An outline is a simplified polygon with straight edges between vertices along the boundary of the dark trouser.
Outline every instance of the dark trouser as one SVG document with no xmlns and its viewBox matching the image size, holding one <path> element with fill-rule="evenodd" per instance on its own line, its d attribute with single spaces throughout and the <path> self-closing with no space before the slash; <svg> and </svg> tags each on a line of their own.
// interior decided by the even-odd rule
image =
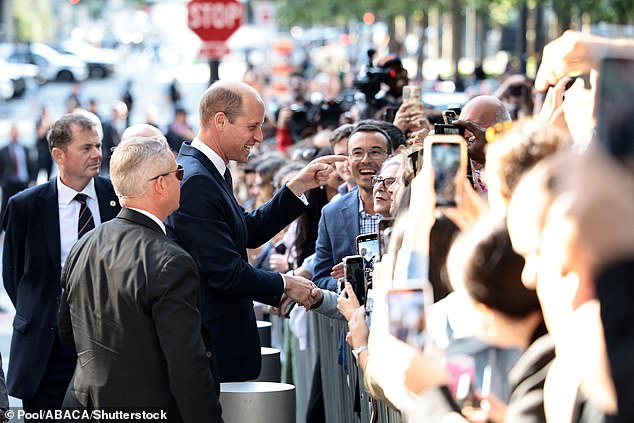
<svg viewBox="0 0 634 423">
<path fill-rule="evenodd" d="M 56 336 L 46 369 L 34 397 L 28 400 L 22 400 L 23 408 L 26 413 L 32 413 L 41 410 L 57 410 L 61 409 L 66 392 L 74 371 L 76 359 L 76 354 L 73 348 L 66 347 L 62 346 L 57 336 Z M 25 423 L 34 422 L 55 422 L 55 419 L 45 419 L 39 420 L 25 419 Z"/>
</svg>

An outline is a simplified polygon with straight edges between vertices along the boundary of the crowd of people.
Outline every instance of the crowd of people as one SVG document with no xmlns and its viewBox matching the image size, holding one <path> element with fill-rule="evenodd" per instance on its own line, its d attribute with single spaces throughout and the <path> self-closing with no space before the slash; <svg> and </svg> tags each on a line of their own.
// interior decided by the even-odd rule
<svg viewBox="0 0 634 423">
<path fill-rule="evenodd" d="M 378 61 L 390 78 L 350 107 L 309 101 L 303 75 L 291 75 L 292 100 L 269 118 L 263 97 L 247 82 L 217 81 L 202 94 L 199 107 L 200 128 L 194 132 L 174 99 L 175 122 L 165 134 L 149 123 L 130 125 L 113 139 L 93 112 L 76 108 L 53 122 L 43 109 L 36 135 L 58 168 L 58 176 L 31 188 L 34 172 L 26 166 L 28 152 L 17 141 L 0 151 L 2 174 L 3 284 L 16 309 L 6 387 L 34 417 L 39 410 L 144 407 L 167 409 L 175 422 L 223 421 L 219 384 L 257 379 L 262 363 L 253 301 L 271 306 L 271 313 L 292 318 L 295 329 L 306 312 L 348 321 L 346 339 L 370 395 L 401 411 L 409 421 L 534 422 L 626 422 L 634 420 L 631 312 L 634 237 L 634 141 L 603 139 L 596 130 L 603 62 L 612 59 L 634 60 L 634 41 L 607 39 L 570 31 L 546 46 L 535 81 L 514 77 L 490 95 L 474 95 L 448 125 L 463 136 L 441 134 L 440 114 L 402 97 L 408 74 L 395 54 Z M 306 422 L 323 421 L 323 405 L 309 409 Z M 457 165 L 442 170 L 436 146 L 444 147 L 442 161 L 455 157 Z M 125 120 L 123 101 L 113 107 L 111 122 Z M 608 146 L 616 142 L 630 150 L 616 157 Z M 376 238 L 378 250 L 361 243 Z M 590 74 L 590 87 L 576 75 Z M 42 160 L 40 165 L 50 173 L 52 165 Z"/>
</svg>

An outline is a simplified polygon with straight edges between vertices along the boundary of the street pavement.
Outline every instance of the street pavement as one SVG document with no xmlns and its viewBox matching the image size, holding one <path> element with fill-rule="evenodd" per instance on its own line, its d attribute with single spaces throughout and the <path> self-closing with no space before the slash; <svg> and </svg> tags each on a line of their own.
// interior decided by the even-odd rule
<svg viewBox="0 0 634 423">
<path fill-rule="evenodd" d="M 190 123 L 196 131 L 198 127 L 198 101 L 202 92 L 208 87 L 209 69 L 206 63 L 177 66 L 163 66 L 141 52 L 124 55 L 115 75 L 104 80 L 89 80 L 81 83 L 81 99 L 86 103 L 90 97 L 97 98 L 102 118 L 109 116 L 112 104 L 120 98 L 125 82 L 129 80 L 133 81 L 132 90 L 135 101 L 131 116 L 131 124 L 145 122 L 145 114 L 149 105 L 158 106 L 160 128 L 165 130 L 172 118 L 172 109 L 167 100 L 166 93 L 167 86 L 176 76 L 179 80 L 179 85 L 183 94 L 184 106 L 189 113 Z M 61 116 L 65 111 L 64 101 L 70 92 L 72 84 L 55 82 L 39 87 L 33 87 L 23 98 L 15 99 L 0 105 L 0 147 L 8 142 L 9 126 L 17 122 L 23 144 L 34 146 L 34 126 L 39 108 L 43 105 L 49 106 L 53 119 Z M 15 310 L 1 283 L 0 285 L 0 349 L 3 369 L 6 374 L 8 364 L 11 359 L 9 355 L 13 321 Z M 21 400 L 10 397 L 10 407 L 21 407 Z M 0 235 L 0 258 L 2 254 L 3 235 Z M 45 182 L 45 175 L 41 174 L 38 179 L 38 183 Z M 11 423 L 20 422 L 16 418 Z"/>
</svg>

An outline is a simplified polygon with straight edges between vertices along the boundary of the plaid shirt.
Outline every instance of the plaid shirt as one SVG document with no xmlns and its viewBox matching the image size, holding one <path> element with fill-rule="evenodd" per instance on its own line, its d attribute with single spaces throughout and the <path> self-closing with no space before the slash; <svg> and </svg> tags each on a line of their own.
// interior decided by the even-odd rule
<svg viewBox="0 0 634 423">
<path fill-rule="evenodd" d="M 378 233 L 378 222 L 382 217 L 379 213 L 373 215 L 365 212 L 360 194 L 358 192 L 359 210 L 359 226 L 360 230 L 359 234 L 361 235 L 369 233 Z"/>
</svg>

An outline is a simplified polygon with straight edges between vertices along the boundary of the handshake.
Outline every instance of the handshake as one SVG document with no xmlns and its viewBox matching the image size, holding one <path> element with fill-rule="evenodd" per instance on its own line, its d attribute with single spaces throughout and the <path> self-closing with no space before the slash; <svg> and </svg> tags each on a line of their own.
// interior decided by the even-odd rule
<svg viewBox="0 0 634 423">
<path fill-rule="evenodd" d="M 301 276 L 283 274 L 285 285 L 284 293 L 278 307 L 272 310 L 273 313 L 279 315 L 287 315 L 291 308 L 291 304 L 296 303 L 304 307 L 307 311 L 321 304 L 323 300 L 323 292 L 313 282 Z"/>
</svg>

